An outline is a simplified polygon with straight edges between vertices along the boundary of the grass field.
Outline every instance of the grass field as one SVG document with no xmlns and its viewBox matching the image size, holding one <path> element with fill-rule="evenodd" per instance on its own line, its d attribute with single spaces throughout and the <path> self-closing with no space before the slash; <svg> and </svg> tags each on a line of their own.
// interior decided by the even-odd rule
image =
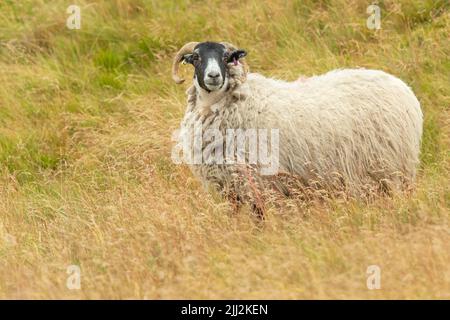
<svg viewBox="0 0 450 320">
<path fill-rule="evenodd" d="M 368 1 L 359 0 L 249 1 L 204 1 L 86 0 L 2 0 L 0 4 L 0 298 L 113 298 L 314 298 L 401 298 L 450 298 L 450 6 L 447 0 L 380 1 L 382 30 L 371 30 L 366 26 Z M 228 41 L 248 50 L 248 62 L 252 71 L 289 80 L 346 67 L 364 67 L 384 70 L 402 79 L 412 87 L 422 105 L 425 118 L 420 170 L 415 191 L 409 196 L 397 195 L 367 204 L 355 201 L 336 200 L 314 205 L 288 205 L 282 212 L 271 207 L 264 227 L 257 226 L 246 208 L 234 218 L 226 201 L 203 190 L 186 167 L 171 162 L 171 134 L 178 126 L 184 112 L 186 85 L 178 86 L 170 79 L 170 68 L 173 55 L 186 41 Z M 81 6 L 81 30 L 71 30 L 66 27 L 66 9 L 71 3 Z M 366 270 L 371 264 L 381 267 L 381 290 L 368 290 Z M 81 290 L 70 290 L 66 285 L 70 264 L 81 268 Z M 190 67 L 183 67 L 183 74 L 189 77 Z"/>
</svg>

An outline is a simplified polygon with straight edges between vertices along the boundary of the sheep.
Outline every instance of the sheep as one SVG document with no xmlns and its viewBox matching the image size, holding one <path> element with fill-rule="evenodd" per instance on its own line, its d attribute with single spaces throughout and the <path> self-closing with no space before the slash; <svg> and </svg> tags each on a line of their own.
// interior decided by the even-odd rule
<svg viewBox="0 0 450 320">
<path fill-rule="evenodd" d="M 222 139 L 212 141 L 205 138 L 198 146 L 190 144 L 187 148 L 189 152 L 200 151 L 202 159 L 190 165 L 192 172 L 208 187 L 212 186 L 238 204 L 249 201 L 245 195 L 252 186 L 261 187 L 260 181 L 268 181 L 284 194 L 289 195 L 285 181 L 280 177 L 286 174 L 296 178 L 304 187 L 318 186 L 326 190 L 344 190 L 346 194 L 357 197 L 363 197 L 371 190 L 389 193 L 394 190 L 406 190 L 413 184 L 419 159 L 423 120 L 420 104 L 411 89 L 401 80 L 382 71 L 365 69 L 339 69 L 320 75 L 291 82 L 269 78 L 257 73 L 250 73 L 245 58 L 247 52 L 225 42 L 192 42 L 183 46 L 175 56 L 172 67 L 172 79 L 179 84 L 185 81 L 177 74 L 180 62 L 192 64 L 195 68 L 193 85 L 187 90 L 188 102 L 186 111 L 180 127 L 179 138 L 187 137 L 194 127 L 200 127 L 203 135 L 210 129 L 224 137 L 228 129 L 262 129 L 279 130 L 278 155 L 278 172 L 268 176 L 261 175 L 261 163 L 256 163 L 256 170 L 250 171 L 232 161 L 228 163 L 211 161 L 212 150 L 227 150 Z M 263 206 L 253 198 L 251 203 L 258 215 L 263 216 Z M 248 182 L 243 190 L 243 180 Z M 244 158 L 248 161 L 248 150 Z"/>
</svg>

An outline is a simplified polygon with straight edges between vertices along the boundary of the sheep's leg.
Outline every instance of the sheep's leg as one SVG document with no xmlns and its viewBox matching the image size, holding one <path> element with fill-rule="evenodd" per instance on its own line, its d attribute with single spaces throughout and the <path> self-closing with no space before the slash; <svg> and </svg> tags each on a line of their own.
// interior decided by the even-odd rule
<svg viewBox="0 0 450 320">
<path fill-rule="evenodd" d="M 264 221 L 265 219 L 265 209 L 262 203 L 255 203 L 257 202 L 253 203 L 251 207 L 254 214 L 260 221 Z"/>
<path fill-rule="evenodd" d="M 230 202 L 232 209 L 232 211 L 233 215 L 237 215 L 239 212 L 242 206 L 242 200 L 240 196 L 235 191 L 231 191 L 227 193 L 227 196 L 229 202 Z"/>
<path fill-rule="evenodd" d="M 230 192 L 227 194 L 227 198 L 231 205 L 232 213 L 233 215 L 237 215 L 242 207 L 243 203 L 243 199 L 235 192 Z M 251 209 L 253 213 L 259 220 L 263 221 L 265 218 L 265 210 L 264 205 L 259 197 L 255 198 L 257 199 L 251 199 Z"/>
<path fill-rule="evenodd" d="M 247 202 L 251 203 L 251 207 L 252 211 L 257 218 L 262 222 L 265 218 L 265 211 L 263 191 L 263 182 L 260 178 L 256 173 L 255 168 L 248 165 L 243 168 L 244 180 L 244 184 L 247 191 L 246 193 L 248 197 Z"/>
</svg>

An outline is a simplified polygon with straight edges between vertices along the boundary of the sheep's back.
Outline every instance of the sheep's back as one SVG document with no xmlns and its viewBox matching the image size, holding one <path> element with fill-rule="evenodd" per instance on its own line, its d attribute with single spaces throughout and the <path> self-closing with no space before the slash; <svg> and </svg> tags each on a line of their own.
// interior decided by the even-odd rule
<svg viewBox="0 0 450 320">
<path fill-rule="evenodd" d="M 339 70 L 307 79 L 302 82 L 284 82 L 265 78 L 259 75 L 249 76 L 248 83 L 250 95 L 242 109 L 253 114 L 252 121 L 248 121 L 248 127 L 280 129 L 280 169 L 301 175 L 308 179 L 316 179 L 318 175 L 328 181 L 340 176 L 340 181 L 344 181 L 347 187 L 358 189 L 362 185 L 385 180 L 397 182 L 412 181 L 416 173 L 422 132 L 422 114 L 419 102 L 409 87 L 399 79 L 381 71 L 358 69 L 354 70 Z"/>
</svg>

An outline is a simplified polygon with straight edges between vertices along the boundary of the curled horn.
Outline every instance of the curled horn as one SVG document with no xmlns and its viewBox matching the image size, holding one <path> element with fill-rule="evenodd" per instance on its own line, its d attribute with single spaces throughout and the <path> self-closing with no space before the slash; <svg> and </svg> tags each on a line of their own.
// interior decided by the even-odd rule
<svg viewBox="0 0 450 320">
<path fill-rule="evenodd" d="M 199 42 L 190 42 L 186 44 L 178 51 L 178 52 L 174 58 L 172 68 L 172 77 L 174 81 L 178 84 L 182 84 L 185 80 L 178 75 L 178 73 L 179 65 L 184 55 L 187 54 L 192 53 L 195 47 Z"/>
</svg>

